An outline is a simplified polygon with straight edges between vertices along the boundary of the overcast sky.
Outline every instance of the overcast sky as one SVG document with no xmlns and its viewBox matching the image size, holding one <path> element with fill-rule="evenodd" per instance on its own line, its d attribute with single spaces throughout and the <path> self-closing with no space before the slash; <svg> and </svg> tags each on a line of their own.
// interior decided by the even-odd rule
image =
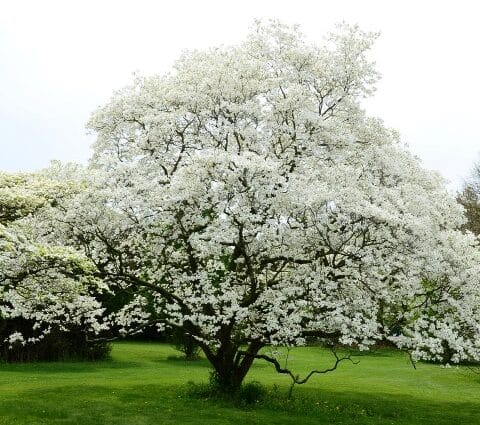
<svg viewBox="0 0 480 425">
<path fill-rule="evenodd" d="M 145 75 L 166 72 L 183 49 L 198 48 L 237 42 L 243 39 L 255 18 L 277 18 L 288 23 L 298 23 L 309 39 L 320 42 L 324 34 L 340 21 L 359 24 L 364 29 L 382 32 L 372 54 L 383 77 L 373 98 L 364 104 L 368 112 L 383 119 L 387 125 L 396 128 L 412 151 L 421 158 L 425 167 L 437 170 L 448 179 L 452 190 L 460 186 L 474 162 L 480 158 L 480 134 L 478 127 L 480 88 L 480 28 L 475 1 L 324 1 L 320 0 L 166 1 L 47 1 L 0 1 L 0 170 L 29 171 L 45 167 L 52 160 L 87 162 L 93 137 L 86 135 L 84 126 L 92 110 L 108 101 L 113 91 L 129 83 L 135 70 Z"/>
</svg>

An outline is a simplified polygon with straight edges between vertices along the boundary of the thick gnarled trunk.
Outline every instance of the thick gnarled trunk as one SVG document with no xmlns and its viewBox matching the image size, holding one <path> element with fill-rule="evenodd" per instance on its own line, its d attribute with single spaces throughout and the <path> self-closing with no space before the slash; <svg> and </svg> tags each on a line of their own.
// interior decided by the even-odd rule
<svg viewBox="0 0 480 425">
<path fill-rule="evenodd" d="M 223 391 L 234 393 L 239 389 L 248 371 L 232 365 L 224 364 L 218 364 L 214 366 L 213 383 L 220 388 Z"/>
<path fill-rule="evenodd" d="M 246 350 L 241 350 L 240 346 L 235 345 L 230 341 L 226 341 L 214 352 L 207 347 L 202 347 L 203 351 L 213 367 L 213 382 L 223 391 L 233 393 L 238 390 L 249 371 L 253 363 L 255 356 L 263 345 L 259 343 L 250 343 Z"/>
</svg>

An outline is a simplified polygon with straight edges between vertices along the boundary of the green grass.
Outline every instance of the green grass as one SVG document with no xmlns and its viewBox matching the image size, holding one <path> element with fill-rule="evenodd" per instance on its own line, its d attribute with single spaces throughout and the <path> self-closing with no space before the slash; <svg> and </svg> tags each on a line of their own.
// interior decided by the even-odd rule
<svg viewBox="0 0 480 425">
<path fill-rule="evenodd" d="M 170 358 L 178 354 L 172 348 L 163 344 L 124 342 L 114 344 L 111 361 L 100 362 L 13 364 L 0 364 L 0 424 L 80 424 L 84 425 L 181 424 L 293 424 L 297 425 L 310 424 L 437 424 L 480 424 L 480 376 L 464 368 L 442 368 L 436 365 L 419 364 L 416 371 L 401 352 L 381 351 L 358 357 L 360 364 L 342 363 L 337 371 L 312 378 L 308 384 L 296 387 L 291 400 L 286 397 L 289 384 L 288 378 L 276 374 L 271 365 L 258 361 L 245 381 L 259 381 L 265 385 L 268 391 L 265 399 L 253 406 L 242 406 L 232 401 L 208 398 L 193 398 L 187 396 L 188 381 L 207 382 L 209 369 L 205 359 L 190 363 Z M 290 367 L 299 372 L 332 364 L 331 354 L 327 350 L 311 347 L 292 350 L 289 361 Z"/>
</svg>

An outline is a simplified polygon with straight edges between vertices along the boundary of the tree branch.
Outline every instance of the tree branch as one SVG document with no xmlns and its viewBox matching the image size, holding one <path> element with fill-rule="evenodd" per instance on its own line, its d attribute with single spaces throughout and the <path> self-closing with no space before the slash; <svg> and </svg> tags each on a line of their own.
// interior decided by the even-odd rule
<svg viewBox="0 0 480 425">
<path fill-rule="evenodd" d="M 345 356 L 339 357 L 335 349 L 331 349 L 332 352 L 335 358 L 335 362 L 332 367 L 320 370 L 316 369 L 311 371 L 302 379 L 300 379 L 299 375 L 295 375 L 291 370 L 286 367 L 282 367 L 278 360 L 273 357 L 263 354 L 257 354 L 253 355 L 247 351 L 240 351 L 241 354 L 247 357 L 249 356 L 257 359 L 261 359 L 273 364 L 277 372 L 281 374 L 285 374 L 289 376 L 292 380 L 292 384 L 303 384 L 307 382 L 313 375 L 318 374 L 324 374 L 336 370 L 339 364 L 346 360 L 358 365 L 359 361 L 353 361 L 351 353 Z"/>
</svg>

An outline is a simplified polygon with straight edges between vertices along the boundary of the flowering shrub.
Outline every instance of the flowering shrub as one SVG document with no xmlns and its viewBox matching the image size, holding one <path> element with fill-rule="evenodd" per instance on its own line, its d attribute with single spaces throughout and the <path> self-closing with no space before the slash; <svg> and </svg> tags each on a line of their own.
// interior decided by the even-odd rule
<svg viewBox="0 0 480 425">
<path fill-rule="evenodd" d="M 37 234 L 34 216 L 48 205 L 55 206 L 58 199 L 73 195 L 75 184 L 63 183 L 38 175 L 7 174 L 1 173 L 0 178 L 0 359 L 8 361 L 55 360 L 74 357 L 90 359 L 103 358 L 108 354 L 108 344 L 104 342 L 88 342 L 87 335 L 107 328 L 97 322 L 103 311 L 95 296 L 101 286 L 100 281 L 93 276 L 95 268 L 87 258 L 74 249 L 47 243 Z"/>
</svg>

